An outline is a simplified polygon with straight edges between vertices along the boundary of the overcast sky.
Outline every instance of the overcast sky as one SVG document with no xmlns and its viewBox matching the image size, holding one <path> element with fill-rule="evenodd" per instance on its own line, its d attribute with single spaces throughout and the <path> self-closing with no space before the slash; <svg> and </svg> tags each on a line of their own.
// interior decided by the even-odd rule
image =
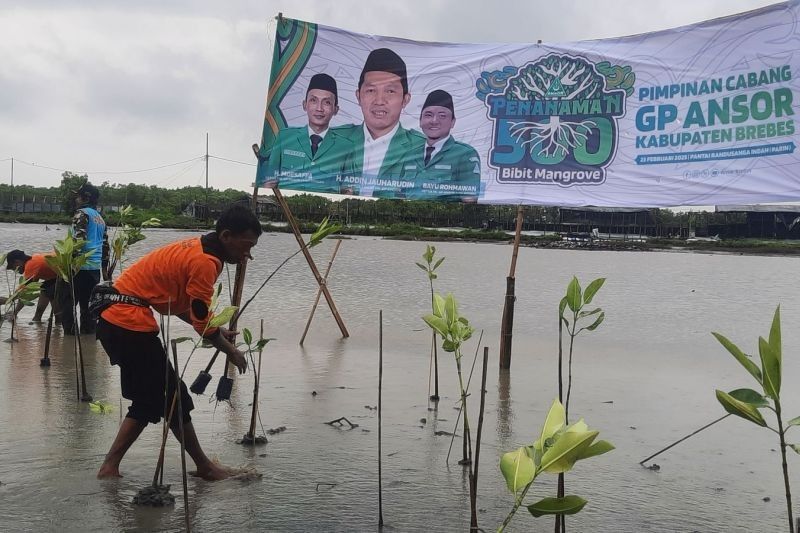
<svg viewBox="0 0 800 533">
<path fill-rule="evenodd" d="M 612 37 L 665 29 L 750 10 L 776 2 L 765 0 L 664 0 L 649 3 L 639 0 L 486 1 L 462 0 L 387 1 L 235 0 L 49 0 L 0 0 L 0 182 L 9 183 L 13 156 L 15 184 L 57 186 L 63 169 L 89 173 L 92 182 L 140 183 L 170 187 L 205 184 L 205 135 L 210 134 L 210 155 L 246 164 L 210 159 L 210 186 L 248 190 L 255 173 L 250 145 L 260 140 L 277 11 L 285 16 L 359 32 L 428 41 L 487 42 L 561 42 Z M 172 165 L 143 172 L 132 171 Z"/>
</svg>

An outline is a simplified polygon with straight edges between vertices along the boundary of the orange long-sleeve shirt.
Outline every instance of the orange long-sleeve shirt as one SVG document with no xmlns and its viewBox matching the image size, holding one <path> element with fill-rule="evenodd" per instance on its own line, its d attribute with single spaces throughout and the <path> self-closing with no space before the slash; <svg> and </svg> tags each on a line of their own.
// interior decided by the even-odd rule
<svg viewBox="0 0 800 533">
<path fill-rule="evenodd" d="M 32 254 L 30 259 L 24 265 L 23 276 L 26 281 L 33 280 L 41 280 L 45 281 L 57 278 L 56 274 L 47 264 L 44 254 Z"/>
<path fill-rule="evenodd" d="M 222 271 L 222 263 L 219 258 L 205 251 L 200 238 L 193 238 L 166 245 L 147 254 L 127 269 L 114 283 L 114 287 L 122 294 L 133 296 L 146 300 L 158 313 L 176 315 L 188 313 L 195 331 L 207 337 L 214 335 L 218 328 L 205 328 L 213 314 L 210 310 L 210 304 L 213 297 L 216 279 Z M 145 332 L 159 331 L 151 308 L 125 304 L 114 304 L 101 313 L 101 317 L 112 324 L 134 331 Z M 206 307 L 207 315 L 202 317 L 202 306 L 195 307 L 201 302 Z M 195 312 L 201 312 L 200 317 Z"/>
</svg>

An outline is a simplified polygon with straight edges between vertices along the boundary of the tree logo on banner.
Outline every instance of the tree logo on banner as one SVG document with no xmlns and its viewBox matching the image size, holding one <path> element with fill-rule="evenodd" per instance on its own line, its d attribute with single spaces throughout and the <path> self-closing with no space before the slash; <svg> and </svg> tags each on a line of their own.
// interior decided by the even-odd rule
<svg viewBox="0 0 800 533">
<path fill-rule="evenodd" d="M 612 66 L 607 62 L 594 64 L 584 58 L 560 54 L 552 54 L 518 68 L 510 67 L 491 73 L 484 72 L 477 82 L 477 97 L 486 103 L 488 116 L 494 123 L 493 144 L 488 164 L 497 171 L 497 180 L 502 183 L 554 183 L 564 186 L 585 184 L 594 185 L 603 183 L 606 178 L 606 168 L 614 159 L 618 142 L 618 119 L 625 114 L 626 99 L 633 91 L 634 75 L 629 67 Z"/>
</svg>

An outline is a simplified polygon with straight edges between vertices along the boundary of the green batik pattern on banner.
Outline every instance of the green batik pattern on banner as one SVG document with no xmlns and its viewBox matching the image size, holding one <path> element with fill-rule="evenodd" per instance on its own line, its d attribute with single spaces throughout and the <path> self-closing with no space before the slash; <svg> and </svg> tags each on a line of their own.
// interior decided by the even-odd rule
<svg viewBox="0 0 800 533">
<path fill-rule="evenodd" d="M 279 131 L 287 127 L 287 123 L 279 107 L 284 97 L 300 75 L 313 51 L 317 36 L 317 25 L 281 17 L 277 24 L 266 111 L 259 154 L 259 162 L 256 183 L 260 185 L 265 181 L 266 161 Z"/>
<path fill-rule="evenodd" d="M 635 76 L 630 67 L 612 66 L 609 62 L 594 63 L 582 57 L 560 54 L 551 54 L 521 67 L 507 66 L 502 71 L 484 72 L 476 82 L 477 96 L 487 105 L 488 116 L 494 123 L 493 146 L 490 152 L 489 166 L 497 170 L 497 181 L 501 183 L 556 184 L 563 186 L 603 184 L 606 177 L 606 168 L 614 159 L 618 143 L 618 119 L 625 115 L 626 98 L 632 94 Z"/>
</svg>

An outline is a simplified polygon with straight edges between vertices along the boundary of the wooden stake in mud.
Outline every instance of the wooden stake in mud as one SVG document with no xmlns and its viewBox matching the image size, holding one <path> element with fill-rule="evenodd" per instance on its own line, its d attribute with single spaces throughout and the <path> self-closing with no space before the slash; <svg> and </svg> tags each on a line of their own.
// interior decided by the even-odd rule
<svg viewBox="0 0 800 533">
<path fill-rule="evenodd" d="M 521 236 L 521 232 L 523 221 L 523 206 L 519 205 L 517 211 L 516 226 L 510 271 L 507 281 L 507 287 L 501 325 L 500 352 L 500 369 L 508 369 L 511 365 L 511 352 L 513 329 L 513 322 L 515 298 L 515 270 Z"/>
<path fill-rule="evenodd" d="M 318 290 L 310 315 L 301 338 L 299 344 L 303 345 L 305 339 L 315 313 L 322 293 L 322 289 L 321 286 Z M 327 279 L 342 241 L 337 239 L 332 255 L 330 259 L 323 277 L 323 281 L 327 284 Z"/>
<path fill-rule="evenodd" d="M 474 462 L 472 480 L 471 478 L 472 488 L 470 494 L 471 516 L 471 522 L 470 531 L 475 532 L 479 531 L 477 520 L 477 491 L 481 436 L 484 417 L 486 388 L 486 382 L 488 363 L 488 347 L 484 347 L 481 387 L 480 407 L 476 438 Z"/>
<path fill-rule="evenodd" d="M 378 471 L 379 523 L 379 527 L 383 527 L 384 524 L 382 510 L 382 449 L 381 440 L 382 418 L 382 384 L 383 362 L 382 339 L 383 335 L 382 320 L 382 309 L 379 312 L 379 369 L 378 392 Z"/>
<path fill-rule="evenodd" d="M 343 337 L 349 337 L 348 331 L 339 313 L 332 296 L 329 291 L 324 279 L 320 273 L 304 241 L 296 221 L 290 210 L 288 205 L 279 188 L 277 186 L 272 189 L 276 199 L 281 207 L 306 260 L 318 284 L 335 319 Z"/>
<path fill-rule="evenodd" d="M 187 533 L 191 532 L 188 503 L 188 489 L 187 474 L 185 452 L 185 444 L 181 395 L 181 382 L 178 368 L 177 343 L 174 338 L 171 343 L 174 365 L 175 393 L 177 399 L 178 425 L 181 450 L 182 481 L 183 487 L 185 523 Z"/>
<path fill-rule="evenodd" d="M 40 367 L 47 367 L 51 366 L 51 362 L 49 356 L 52 333 L 53 324 L 54 320 L 54 312 L 51 306 L 50 314 L 48 320 L 46 333 L 44 353 L 44 357 L 40 361 Z"/>
</svg>

